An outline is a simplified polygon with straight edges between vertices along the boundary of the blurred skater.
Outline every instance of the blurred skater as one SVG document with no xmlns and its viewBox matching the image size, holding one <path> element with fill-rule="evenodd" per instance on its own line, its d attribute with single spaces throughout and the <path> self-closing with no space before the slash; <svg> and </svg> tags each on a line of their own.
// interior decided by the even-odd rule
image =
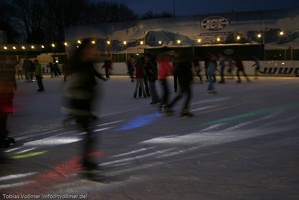
<svg viewBox="0 0 299 200">
<path fill-rule="evenodd" d="M 152 54 L 148 53 L 146 53 L 145 56 L 145 61 L 144 68 L 145 74 L 149 83 L 149 92 L 151 96 L 152 101 L 151 101 L 150 105 L 157 105 L 160 101 L 160 99 L 157 92 L 156 85 L 156 81 L 158 77 L 158 70 L 157 63 L 153 58 Z"/>
<path fill-rule="evenodd" d="M 134 81 L 135 76 L 134 78 L 135 64 L 136 62 L 133 55 L 130 55 L 130 57 L 127 61 L 127 65 L 128 73 L 131 79 L 131 82 L 135 82 Z"/>
<path fill-rule="evenodd" d="M 191 59 L 185 54 L 187 53 L 182 51 L 177 54 L 177 56 L 175 60 L 175 66 L 176 66 L 174 70 L 176 73 L 178 77 L 178 81 L 180 88 L 180 92 L 168 105 L 170 109 L 182 98 L 185 96 L 185 100 L 182 107 L 181 112 L 181 117 L 191 117 L 192 115 L 189 111 L 189 106 L 192 94 L 191 89 L 191 84 L 193 79 L 192 64 Z"/>
<path fill-rule="evenodd" d="M 162 97 L 160 107 L 160 112 L 162 112 L 166 116 L 170 114 L 171 114 L 171 110 L 170 110 L 168 105 L 169 93 L 169 85 L 167 79 L 168 76 L 172 74 L 174 70 L 172 65 L 170 63 L 169 52 L 167 51 L 160 53 L 158 56 L 157 62 L 159 63 L 159 69 L 158 74 L 162 89 Z"/>
<path fill-rule="evenodd" d="M 35 66 L 35 74 L 38 86 L 38 90 L 36 91 L 41 92 L 45 91 L 42 79 L 43 79 L 41 65 L 38 61 L 37 59 L 34 60 Z"/>
<path fill-rule="evenodd" d="M 138 97 L 137 96 L 137 94 L 140 98 L 143 95 L 144 98 L 148 97 L 147 96 L 144 85 L 144 57 L 141 57 L 137 59 L 135 67 L 136 75 L 135 73 L 136 84 L 134 92 L 134 98 Z M 139 96 L 138 94 L 139 93 Z"/>
<path fill-rule="evenodd" d="M 237 72 L 236 74 L 238 79 L 237 83 L 241 83 L 240 73 L 241 71 L 243 75 L 249 83 L 250 82 L 251 82 L 246 73 L 245 72 L 244 65 L 242 60 L 240 56 L 238 55 L 236 55 L 235 63 L 237 68 Z"/>
<path fill-rule="evenodd" d="M 7 123 L 8 115 L 13 113 L 13 105 L 14 92 L 17 88 L 17 86 L 15 76 L 15 71 L 14 67 L 11 63 L 11 59 L 8 57 L 1 56 L 0 59 L 0 148 L 6 148 L 10 147 L 14 142 L 15 144 L 15 139 L 8 136 Z"/>
<path fill-rule="evenodd" d="M 106 79 L 110 79 L 110 75 L 112 68 L 112 62 L 110 57 L 109 56 L 107 60 L 105 60 L 103 67 L 102 65 L 102 69 L 106 70 L 105 71 Z"/>
<path fill-rule="evenodd" d="M 201 84 L 202 84 L 204 83 L 202 78 L 201 71 L 201 67 L 199 61 L 195 56 L 192 60 L 193 65 L 196 73 L 196 75 L 199 79 Z"/>
<path fill-rule="evenodd" d="M 18 62 L 15 66 L 16 73 L 18 77 L 18 80 L 23 79 L 23 68 L 22 67 Z"/>
<path fill-rule="evenodd" d="M 253 56 L 253 59 L 255 63 L 251 66 L 254 67 L 254 71 L 255 79 L 258 79 L 258 73 L 262 73 L 263 74 L 262 70 L 261 72 L 260 69 L 261 68 L 259 59 L 255 56 Z"/>
<path fill-rule="evenodd" d="M 225 83 L 225 80 L 224 75 L 225 69 L 227 65 L 226 60 L 227 62 L 227 59 L 225 55 L 219 54 L 218 53 L 218 57 L 220 68 L 220 74 L 221 80 L 218 82 L 221 84 Z"/>
<path fill-rule="evenodd" d="M 83 146 L 83 150 L 82 167 L 87 170 L 95 170 L 99 168 L 98 164 L 91 159 L 93 158 L 89 155 L 93 152 L 95 143 L 93 133 L 93 128 L 92 123 L 96 118 L 92 113 L 92 104 L 95 97 L 97 93 L 95 87 L 97 83 L 96 82 L 95 77 L 100 78 L 98 79 L 106 80 L 101 74 L 96 71 L 93 65 L 95 59 L 97 54 L 97 49 L 95 45 L 91 43 L 91 39 L 84 39 L 78 48 L 74 52 L 72 56 L 71 65 L 71 78 L 66 82 L 65 91 L 65 97 L 67 101 L 66 108 L 65 108 L 68 114 L 68 118 L 64 119 L 64 123 L 68 123 L 69 120 L 75 119 L 80 128 L 81 128 L 87 133 L 84 135 Z"/>
<path fill-rule="evenodd" d="M 211 54 L 209 60 L 207 62 L 207 74 L 209 82 L 208 89 L 208 93 L 211 94 L 216 94 L 217 92 L 215 90 L 215 81 L 214 76 L 215 78 L 215 73 L 217 70 L 217 56 L 215 54 Z"/>
</svg>

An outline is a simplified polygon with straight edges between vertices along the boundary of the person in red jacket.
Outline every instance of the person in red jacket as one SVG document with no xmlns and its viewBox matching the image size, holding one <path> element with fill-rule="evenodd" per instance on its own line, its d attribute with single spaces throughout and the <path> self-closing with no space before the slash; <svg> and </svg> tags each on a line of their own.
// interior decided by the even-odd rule
<svg viewBox="0 0 299 200">
<path fill-rule="evenodd" d="M 169 53 L 167 52 L 163 52 L 159 54 L 158 57 L 157 61 L 159 65 L 158 76 L 161 84 L 162 90 L 162 97 L 160 106 L 160 110 L 161 112 L 166 114 L 167 115 L 171 113 L 171 109 L 170 111 L 168 104 L 169 94 L 169 87 L 167 82 L 167 78 L 174 70 L 169 57 Z"/>
<path fill-rule="evenodd" d="M 237 68 L 237 74 L 236 74 L 238 78 L 238 79 L 237 83 L 241 83 L 241 79 L 239 73 L 242 72 L 244 76 L 247 80 L 249 82 L 251 82 L 249 78 L 247 76 L 245 72 L 243 62 L 240 56 L 238 55 L 236 55 L 235 64 Z"/>
</svg>

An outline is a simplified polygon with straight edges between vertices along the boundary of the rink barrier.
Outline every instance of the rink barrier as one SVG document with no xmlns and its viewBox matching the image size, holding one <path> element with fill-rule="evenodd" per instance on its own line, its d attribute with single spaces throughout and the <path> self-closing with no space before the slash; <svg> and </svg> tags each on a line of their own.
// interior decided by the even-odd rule
<svg viewBox="0 0 299 200">
<path fill-rule="evenodd" d="M 294 77 L 299 77 L 299 61 L 260 61 L 260 65 L 261 65 L 260 71 L 264 73 L 265 76 L 273 76 Z M 111 75 L 127 75 L 127 66 L 125 62 L 114 62 L 112 66 L 113 70 L 111 71 Z M 245 70 L 246 74 L 250 76 L 254 76 L 254 61 L 243 61 L 244 67 L 245 65 Z M 105 73 L 103 68 L 102 70 L 103 63 L 96 63 L 95 66 L 98 71 L 104 75 Z M 202 60 L 200 63 L 202 74 L 204 74 L 204 63 Z M 263 74 L 259 73 L 260 76 L 263 76 Z M 225 73 L 226 74 L 227 73 L 227 69 L 226 68 Z M 235 68 L 234 71 L 234 75 L 236 71 L 236 69 Z M 220 69 L 219 65 L 218 63 L 218 68 Z"/>
</svg>

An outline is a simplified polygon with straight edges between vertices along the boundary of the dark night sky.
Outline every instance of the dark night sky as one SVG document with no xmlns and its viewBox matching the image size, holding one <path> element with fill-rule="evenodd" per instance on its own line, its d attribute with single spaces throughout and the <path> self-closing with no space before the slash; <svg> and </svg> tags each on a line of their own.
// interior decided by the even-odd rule
<svg viewBox="0 0 299 200">
<path fill-rule="evenodd" d="M 268 10 L 270 9 L 293 8 L 299 8 L 299 1 L 293 0 L 205 0 L 207 1 L 199 0 L 112 0 L 106 2 L 112 2 L 123 3 L 140 15 L 145 13 L 150 10 L 157 15 L 163 11 L 169 12 L 173 14 L 175 9 L 175 16 L 198 15 L 212 13 L 223 13 L 235 11 L 235 12 L 244 11 Z"/>
</svg>

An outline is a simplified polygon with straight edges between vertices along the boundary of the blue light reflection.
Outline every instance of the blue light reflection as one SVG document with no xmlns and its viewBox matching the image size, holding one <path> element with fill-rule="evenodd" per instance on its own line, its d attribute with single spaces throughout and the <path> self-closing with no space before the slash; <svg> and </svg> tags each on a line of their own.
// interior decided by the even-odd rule
<svg viewBox="0 0 299 200">
<path fill-rule="evenodd" d="M 144 126 L 148 125 L 154 122 L 160 118 L 160 116 L 154 113 L 149 115 L 140 116 L 132 120 L 125 124 L 121 127 L 116 130 L 118 131 L 129 130 L 138 128 Z"/>
</svg>

